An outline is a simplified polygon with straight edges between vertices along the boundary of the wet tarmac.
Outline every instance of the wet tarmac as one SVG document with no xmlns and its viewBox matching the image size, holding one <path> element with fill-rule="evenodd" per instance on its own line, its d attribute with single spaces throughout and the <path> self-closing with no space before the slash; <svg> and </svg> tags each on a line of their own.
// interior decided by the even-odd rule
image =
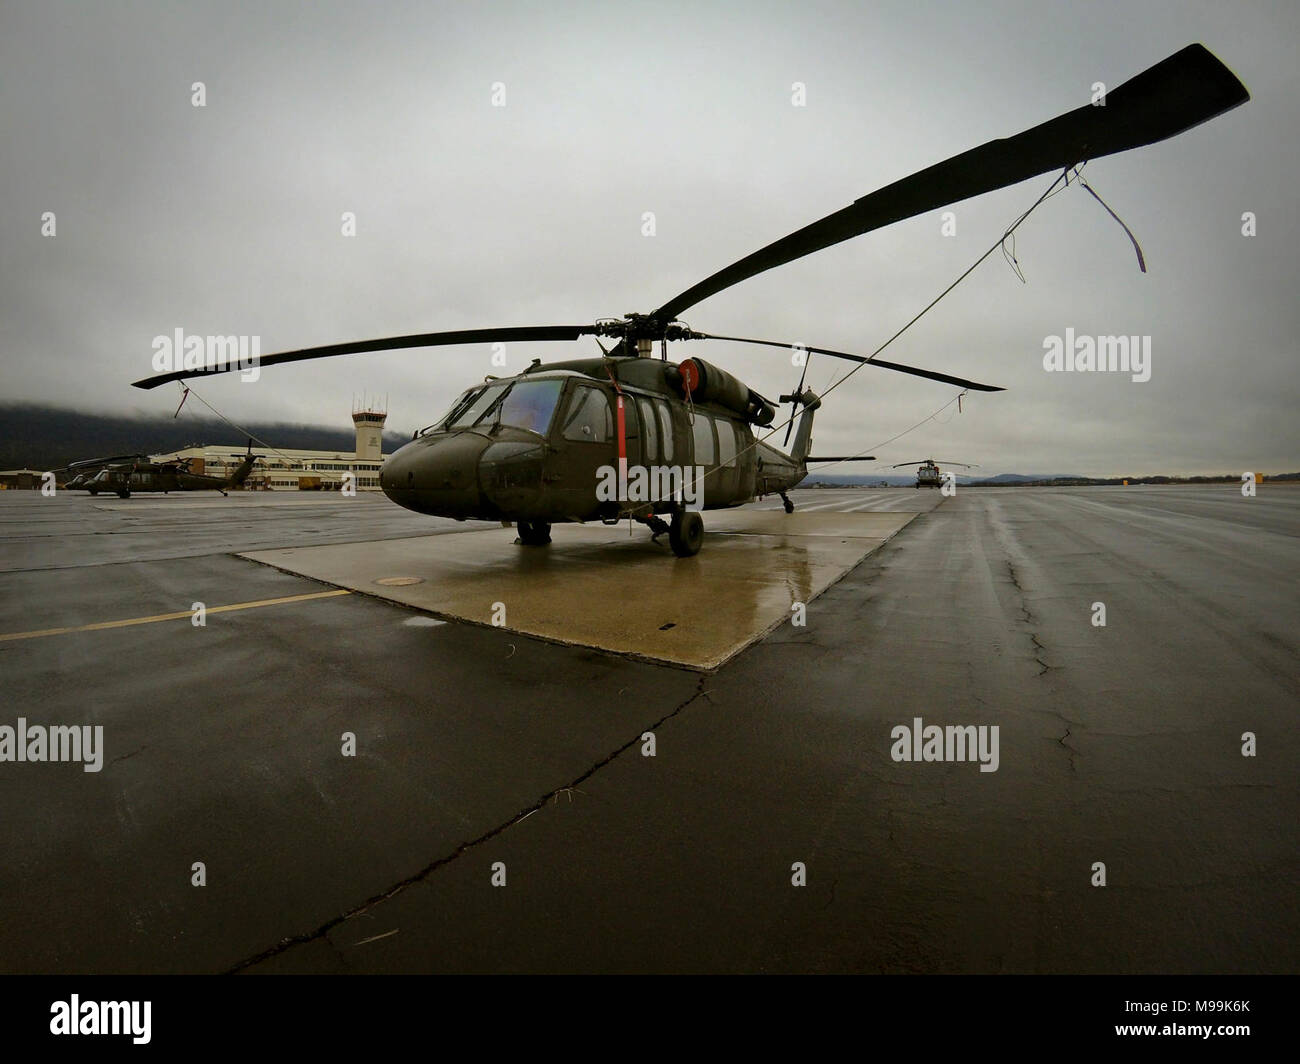
<svg viewBox="0 0 1300 1064">
<path fill-rule="evenodd" d="M 434 556 L 470 551 L 500 573 L 521 550 L 500 527 L 419 518 L 375 496 L 259 495 L 110 499 L 0 491 L 0 670 L 6 695 L 1 725 L 102 725 L 103 765 L 0 762 L 0 969 L 7 972 L 434 971 L 1284 972 L 1300 967 L 1300 625 L 1300 488 L 1266 484 L 1249 500 L 1234 486 L 960 490 L 954 499 L 908 489 L 797 492 L 800 551 L 820 527 L 837 548 L 850 513 L 914 516 L 806 603 L 806 626 L 784 621 L 710 673 L 448 618 L 237 556 L 242 553 L 374 543 L 372 557 L 414 564 L 413 536 Z M 627 616 L 676 599 L 673 632 L 706 640 L 735 619 L 726 594 L 673 590 L 676 568 L 730 565 L 736 542 L 763 544 L 780 515 L 771 503 L 706 517 L 705 551 L 687 562 L 560 527 L 549 552 L 600 570 L 634 550 L 637 579 L 613 577 Z M 894 761 L 893 729 L 923 724 L 999 727 L 997 771 L 972 762 Z M 750 523 L 750 533 L 721 534 L 728 515 Z M 209 610 L 202 628 L 189 620 L 196 602 Z"/>
<path fill-rule="evenodd" d="M 240 556 L 329 584 L 408 605 L 438 617 L 491 625 L 564 644 L 590 646 L 638 658 L 712 670 L 789 619 L 912 520 L 914 513 L 822 511 L 788 514 L 781 511 L 733 509 L 709 515 L 708 553 L 674 560 L 666 536 L 650 537 L 641 525 L 561 527 L 547 549 L 513 549 L 514 529 L 440 539 L 432 551 L 427 537 L 245 553 Z M 708 624 L 697 623 L 701 603 L 708 603 Z"/>
</svg>

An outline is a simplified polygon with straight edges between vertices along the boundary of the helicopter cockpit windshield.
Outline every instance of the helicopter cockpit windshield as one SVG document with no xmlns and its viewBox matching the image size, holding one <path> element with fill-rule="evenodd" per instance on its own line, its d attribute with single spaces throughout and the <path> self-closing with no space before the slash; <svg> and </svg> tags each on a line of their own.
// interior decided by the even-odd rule
<svg viewBox="0 0 1300 1064">
<path fill-rule="evenodd" d="M 524 429 L 545 436 L 563 387 L 563 381 L 558 378 L 496 383 L 468 391 L 458 398 L 447 415 L 430 427 L 420 431 L 416 436 L 422 436 L 430 432 L 461 430 L 476 427 L 484 428 L 500 425 Z"/>
<path fill-rule="evenodd" d="M 462 392 L 452 404 L 447 412 L 431 424 L 415 432 L 413 438 L 418 439 L 425 435 L 445 429 L 449 420 L 463 410 L 469 402 L 483 391 L 482 385 Z"/>
<path fill-rule="evenodd" d="M 504 383 L 490 385 L 469 396 L 455 407 L 441 427 L 445 431 L 468 428 L 477 423 L 502 395 L 508 386 Z"/>
<path fill-rule="evenodd" d="M 516 382 L 496 409 L 493 419 L 494 423 L 530 431 L 540 435 L 546 434 L 564 383 L 560 378 Z"/>
</svg>

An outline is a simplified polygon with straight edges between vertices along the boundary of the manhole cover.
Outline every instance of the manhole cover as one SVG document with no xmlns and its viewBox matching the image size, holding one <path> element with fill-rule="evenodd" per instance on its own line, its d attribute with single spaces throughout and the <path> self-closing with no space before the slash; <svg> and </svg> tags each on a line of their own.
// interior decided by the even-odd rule
<svg viewBox="0 0 1300 1064">
<path fill-rule="evenodd" d="M 392 577 L 380 578 L 374 581 L 375 584 L 383 586 L 407 586 L 423 582 L 422 578 L 410 576 Z"/>
</svg>

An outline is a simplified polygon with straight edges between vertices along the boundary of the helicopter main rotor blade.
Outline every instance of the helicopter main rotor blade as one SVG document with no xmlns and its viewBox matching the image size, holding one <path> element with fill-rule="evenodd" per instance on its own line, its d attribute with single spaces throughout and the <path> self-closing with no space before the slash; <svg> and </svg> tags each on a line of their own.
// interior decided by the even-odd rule
<svg viewBox="0 0 1300 1064">
<path fill-rule="evenodd" d="M 289 351 L 259 357 L 256 362 L 258 367 L 351 354 L 414 348 L 500 342 L 570 341 L 595 331 L 592 326 L 541 326 L 462 330 L 410 335 L 344 343 Z M 144 389 L 151 389 L 168 382 L 246 369 L 233 359 L 229 364 L 170 372 L 133 382 L 133 386 Z"/>
<path fill-rule="evenodd" d="M 892 468 L 896 468 L 942 462 L 944 465 L 954 465 L 966 468 L 977 468 L 977 465 L 973 465 L 943 460 L 926 459 L 922 460 L 912 461 L 895 464 Z"/>
<path fill-rule="evenodd" d="M 1062 170 L 1084 161 L 1130 150 L 1178 135 L 1247 101 L 1250 95 L 1235 75 L 1201 44 L 1192 44 L 1107 93 L 1103 106 L 1085 105 L 1007 139 L 996 139 L 895 182 L 717 272 L 663 305 L 652 317 L 668 323 L 699 302 L 750 277 L 851 238 L 946 205 L 1018 183 L 1045 172 Z"/>
<path fill-rule="evenodd" d="M 100 466 L 109 464 L 115 462 L 119 462 L 141 458 L 146 458 L 149 456 L 142 454 L 127 454 L 122 455 L 90 460 L 82 460 L 71 463 L 64 468 L 69 470 L 91 466 Z"/>
<path fill-rule="evenodd" d="M 849 353 L 805 345 L 797 345 L 808 353 L 816 353 L 904 373 L 983 392 L 994 392 L 1006 390 L 1002 387 L 982 384 L 937 371 L 932 371 Z M 691 339 L 719 340 L 795 350 L 796 345 L 756 339 L 694 333 Z"/>
</svg>

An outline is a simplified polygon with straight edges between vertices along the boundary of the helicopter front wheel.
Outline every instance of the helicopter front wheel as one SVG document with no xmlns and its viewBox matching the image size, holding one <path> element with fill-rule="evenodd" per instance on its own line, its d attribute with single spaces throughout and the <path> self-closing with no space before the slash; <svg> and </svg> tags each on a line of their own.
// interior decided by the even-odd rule
<svg viewBox="0 0 1300 1064">
<path fill-rule="evenodd" d="M 130 490 L 119 490 L 117 494 L 119 498 L 126 499 L 130 497 Z"/>
<path fill-rule="evenodd" d="M 518 520 L 516 524 L 519 544 L 530 546 L 542 546 L 551 543 L 551 526 L 547 522 L 539 521 Z"/>
<path fill-rule="evenodd" d="M 669 532 L 670 547 L 678 557 L 690 557 L 699 553 L 703 538 L 703 522 L 698 512 L 684 510 L 680 510 L 673 515 Z"/>
</svg>

